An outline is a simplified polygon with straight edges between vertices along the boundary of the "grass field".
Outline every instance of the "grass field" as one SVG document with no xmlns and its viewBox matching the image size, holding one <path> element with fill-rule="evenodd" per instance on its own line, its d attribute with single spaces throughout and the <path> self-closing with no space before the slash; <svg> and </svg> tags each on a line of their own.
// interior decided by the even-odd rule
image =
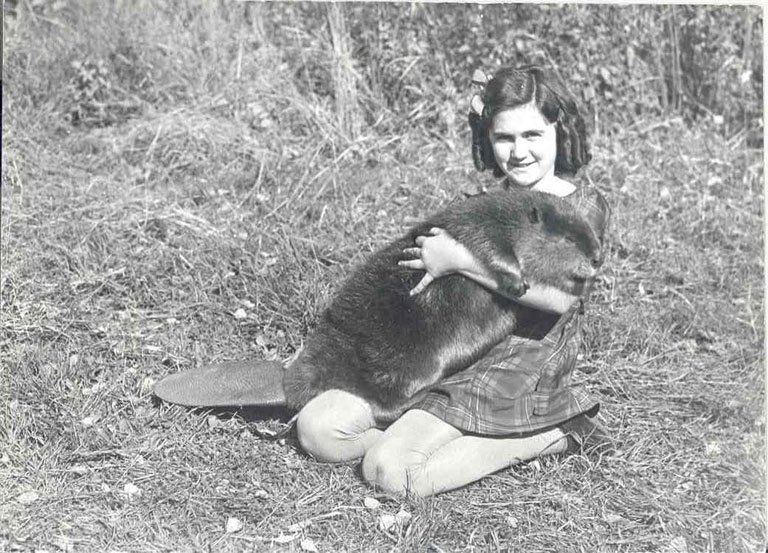
<svg viewBox="0 0 768 553">
<path fill-rule="evenodd" d="M 330 103 L 300 92 L 284 66 L 296 62 L 267 43 L 244 50 L 231 28 L 207 25 L 206 16 L 164 27 L 158 14 L 143 12 L 141 41 L 123 22 L 137 13 L 95 9 L 95 15 L 54 26 L 58 11 L 27 14 L 4 40 L 0 361 L 0 551 L 308 551 L 753 552 L 765 549 L 764 200 L 762 147 L 749 146 L 746 133 L 728 134 L 706 119 L 692 124 L 672 113 L 594 136 L 593 160 L 583 178 L 601 186 L 613 208 L 606 266 L 588 308 L 588 328 L 576 380 L 601 400 L 601 418 L 621 447 L 613 457 L 559 456 L 519 465 L 460 490 L 421 501 L 382 495 L 364 485 L 358 465 L 328 466 L 306 457 L 291 437 L 285 443 L 261 440 L 252 430 L 280 428 L 280 413 L 240 416 L 192 411 L 152 401 L 151 385 L 166 374 L 226 359 L 290 358 L 351 266 L 422 216 L 491 178 L 473 171 L 463 116 L 469 90 L 449 91 L 457 115 L 434 114 L 441 131 L 399 130 L 394 115 L 382 110 L 380 124 L 350 128 Z M 86 51 L 119 34 L 122 57 L 101 74 Z M 407 523 L 383 531 L 378 520 L 403 509 L 412 515 Z M 103 84 L 130 69 L 130 89 Z M 162 44 L 163 57 L 146 61 L 146 44 Z M 376 510 L 363 503 L 372 496 L 382 502 Z"/>
</svg>

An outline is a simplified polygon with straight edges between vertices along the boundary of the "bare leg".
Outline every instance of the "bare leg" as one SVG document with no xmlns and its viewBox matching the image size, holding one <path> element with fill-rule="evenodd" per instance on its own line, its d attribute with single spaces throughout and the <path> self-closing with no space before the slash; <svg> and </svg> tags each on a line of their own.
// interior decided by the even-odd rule
<svg viewBox="0 0 768 553">
<path fill-rule="evenodd" d="M 415 409 L 406 413 L 390 427 L 365 456 L 363 463 L 363 474 L 366 480 L 389 492 L 400 493 L 410 492 L 422 496 L 427 496 L 463 486 L 492 473 L 523 461 L 543 455 L 566 451 L 567 443 L 564 433 L 557 428 L 525 438 L 505 438 L 465 436 L 459 430 L 427 412 Z"/>
<path fill-rule="evenodd" d="M 379 439 L 383 432 L 377 428 L 370 406 L 366 401 L 355 395 L 339 390 L 329 390 L 314 398 L 303 407 L 299 413 L 297 424 L 298 439 L 304 450 L 318 460 L 326 462 L 344 462 L 362 457 L 366 452 Z"/>
</svg>

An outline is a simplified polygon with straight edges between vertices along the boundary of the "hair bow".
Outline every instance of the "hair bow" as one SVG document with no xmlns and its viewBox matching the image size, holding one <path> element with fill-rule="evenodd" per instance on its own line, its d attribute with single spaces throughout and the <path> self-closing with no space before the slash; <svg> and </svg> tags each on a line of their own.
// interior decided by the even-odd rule
<svg viewBox="0 0 768 553">
<path fill-rule="evenodd" d="M 484 104 L 480 93 L 475 93 L 470 100 L 470 108 L 468 116 L 469 123 L 472 133 L 472 154 L 474 165 L 478 171 L 482 171 L 486 169 L 487 165 L 484 158 L 488 156 L 484 153 L 483 142 L 484 132 L 482 118 L 484 108 Z M 488 81 L 486 74 L 480 69 L 476 69 L 473 74 L 472 79 L 472 83 L 479 86 L 482 91 Z"/>
<path fill-rule="evenodd" d="M 484 108 L 484 104 L 480 93 L 477 93 L 472 96 L 470 103 L 470 111 L 481 117 Z M 479 86 L 482 90 L 488 82 L 488 76 L 479 68 L 474 71 L 472 78 L 472 83 Z"/>
</svg>

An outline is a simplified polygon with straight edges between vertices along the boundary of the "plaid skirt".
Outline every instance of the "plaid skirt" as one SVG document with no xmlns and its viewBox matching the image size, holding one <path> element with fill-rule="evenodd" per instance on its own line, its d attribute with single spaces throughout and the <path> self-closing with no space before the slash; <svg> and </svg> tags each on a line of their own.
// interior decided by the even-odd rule
<svg viewBox="0 0 768 553">
<path fill-rule="evenodd" d="M 577 302 L 570 310 L 561 316 L 523 307 L 519 321 L 519 329 L 498 344 L 482 358 L 467 368 L 438 383 L 415 408 L 427 411 L 464 432 L 485 435 L 524 435 L 539 432 L 563 423 L 580 414 L 595 415 L 600 407 L 584 390 L 569 386 L 581 340 L 582 302 Z"/>
</svg>

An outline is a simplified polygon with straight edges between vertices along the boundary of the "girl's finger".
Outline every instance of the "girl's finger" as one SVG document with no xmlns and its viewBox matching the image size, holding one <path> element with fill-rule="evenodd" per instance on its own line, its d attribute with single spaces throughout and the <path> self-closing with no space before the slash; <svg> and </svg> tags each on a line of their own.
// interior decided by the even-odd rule
<svg viewBox="0 0 768 553">
<path fill-rule="evenodd" d="M 398 262 L 398 265 L 412 269 L 426 270 L 424 263 L 419 259 L 414 259 L 410 260 L 402 260 Z"/>
<path fill-rule="evenodd" d="M 422 246 L 427 237 L 421 235 L 416 237 L 415 242 L 418 246 Z"/>
<path fill-rule="evenodd" d="M 402 250 L 402 253 L 409 256 L 413 258 L 420 258 L 421 256 L 421 248 L 417 247 L 409 247 L 411 248 L 406 248 Z"/>
<path fill-rule="evenodd" d="M 429 273 L 426 273 L 419 283 L 410 292 L 410 296 L 413 296 L 423 291 L 434 279 Z"/>
<path fill-rule="evenodd" d="M 445 234 L 447 232 L 443 229 L 438 227 L 432 227 L 429 231 L 431 235 L 436 236 L 441 234 Z"/>
</svg>

